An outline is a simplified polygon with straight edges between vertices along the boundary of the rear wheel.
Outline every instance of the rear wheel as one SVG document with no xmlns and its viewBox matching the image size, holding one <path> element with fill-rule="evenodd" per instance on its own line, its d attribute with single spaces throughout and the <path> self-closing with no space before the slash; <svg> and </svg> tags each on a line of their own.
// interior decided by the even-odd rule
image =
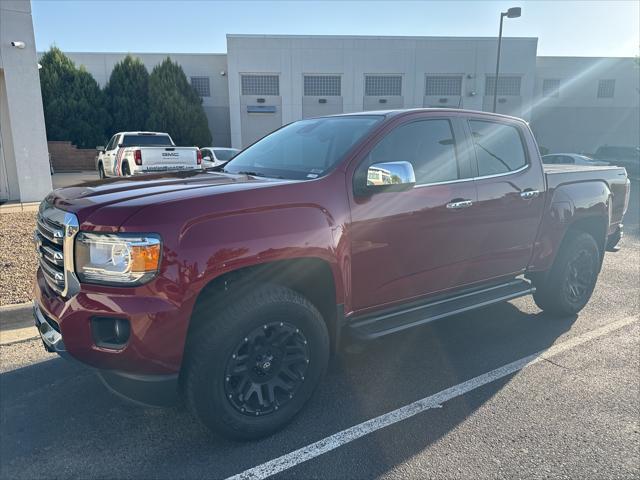
<svg viewBox="0 0 640 480">
<path fill-rule="evenodd" d="M 106 177 L 103 165 L 101 162 L 98 167 L 98 172 L 100 180 L 101 179 L 105 179 Z"/>
<path fill-rule="evenodd" d="M 537 291 L 533 295 L 536 303 L 541 309 L 559 315 L 570 315 L 578 313 L 588 302 L 595 287 L 601 264 L 601 255 L 600 250 L 594 238 L 589 233 L 570 231 L 564 241 L 553 265 L 548 274 L 534 282 Z"/>
<path fill-rule="evenodd" d="M 185 384 L 185 392 L 190 408 L 203 423 L 212 430 L 227 437 L 244 440 L 264 437 L 281 428 L 293 418 L 311 396 L 327 366 L 329 354 L 329 338 L 326 326 L 320 314 L 312 304 L 299 294 L 287 288 L 266 284 L 220 312 L 211 311 L 203 313 L 212 318 L 203 319 L 188 348 Z"/>
<path fill-rule="evenodd" d="M 128 163 L 125 162 L 122 167 L 122 175 L 125 176 L 129 176 L 131 175 Z"/>
</svg>

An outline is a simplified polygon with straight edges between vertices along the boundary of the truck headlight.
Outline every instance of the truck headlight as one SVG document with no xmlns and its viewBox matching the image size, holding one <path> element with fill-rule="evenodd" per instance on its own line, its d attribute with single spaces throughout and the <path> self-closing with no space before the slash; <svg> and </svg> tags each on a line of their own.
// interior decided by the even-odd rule
<svg viewBox="0 0 640 480">
<path fill-rule="evenodd" d="M 81 232 L 76 236 L 75 249 L 75 265 L 76 273 L 81 282 L 114 285 L 139 285 L 147 282 L 154 277 L 159 268 L 161 251 L 161 242 L 158 235 L 150 234 L 104 234 Z"/>
</svg>

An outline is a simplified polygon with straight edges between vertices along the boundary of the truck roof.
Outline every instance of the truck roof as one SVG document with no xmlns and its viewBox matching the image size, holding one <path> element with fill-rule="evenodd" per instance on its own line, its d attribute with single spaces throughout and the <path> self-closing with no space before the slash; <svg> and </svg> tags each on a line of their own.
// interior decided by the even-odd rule
<svg viewBox="0 0 640 480">
<path fill-rule="evenodd" d="M 136 135 L 143 136 L 150 135 L 148 136 L 157 135 L 169 135 L 168 133 L 164 132 L 139 131 L 125 131 L 123 132 L 119 132 L 116 134 L 121 135 L 119 134 L 126 135 Z"/>
<path fill-rule="evenodd" d="M 446 108 L 424 108 L 398 109 L 379 110 L 355 112 L 330 115 L 320 117 L 318 118 L 329 117 L 354 116 L 381 115 L 388 117 L 411 113 L 428 112 L 441 112 L 463 114 L 470 114 L 487 116 L 517 120 L 523 122 L 527 122 L 519 117 L 512 116 L 496 113 L 468 109 Z"/>
</svg>

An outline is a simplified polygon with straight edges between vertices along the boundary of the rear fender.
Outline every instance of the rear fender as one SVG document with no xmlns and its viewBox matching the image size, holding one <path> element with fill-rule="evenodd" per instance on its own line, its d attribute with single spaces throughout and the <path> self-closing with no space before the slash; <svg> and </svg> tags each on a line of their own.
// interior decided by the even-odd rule
<svg viewBox="0 0 640 480">
<path fill-rule="evenodd" d="M 544 214 L 543 219 L 534 247 L 532 258 L 527 271 L 534 272 L 546 271 L 550 269 L 553 263 L 567 232 L 571 229 L 585 230 L 597 237 L 596 240 L 603 250 L 605 242 L 611 215 L 611 191 L 605 182 L 593 181 L 562 185 L 550 192 L 552 197 L 548 207 Z"/>
</svg>

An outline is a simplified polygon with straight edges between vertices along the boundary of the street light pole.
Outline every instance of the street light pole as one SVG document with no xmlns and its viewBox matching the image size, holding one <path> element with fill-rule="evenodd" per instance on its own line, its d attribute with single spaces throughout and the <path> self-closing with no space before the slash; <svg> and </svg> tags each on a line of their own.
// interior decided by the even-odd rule
<svg viewBox="0 0 640 480">
<path fill-rule="evenodd" d="M 507 12 L 501 12 L 500 21 L 497 52 L 496 69 L 494 80 L 493 103 L 493 113 L 496 113 L 497 105 L 497 98 L 498 82 L 500 61 L 501 47 L 503 24 L 504 17 L 511 18 L 516 18 L 521 16 L 521 7 L 512 7 L 507 10 Z"/>
</svg>

